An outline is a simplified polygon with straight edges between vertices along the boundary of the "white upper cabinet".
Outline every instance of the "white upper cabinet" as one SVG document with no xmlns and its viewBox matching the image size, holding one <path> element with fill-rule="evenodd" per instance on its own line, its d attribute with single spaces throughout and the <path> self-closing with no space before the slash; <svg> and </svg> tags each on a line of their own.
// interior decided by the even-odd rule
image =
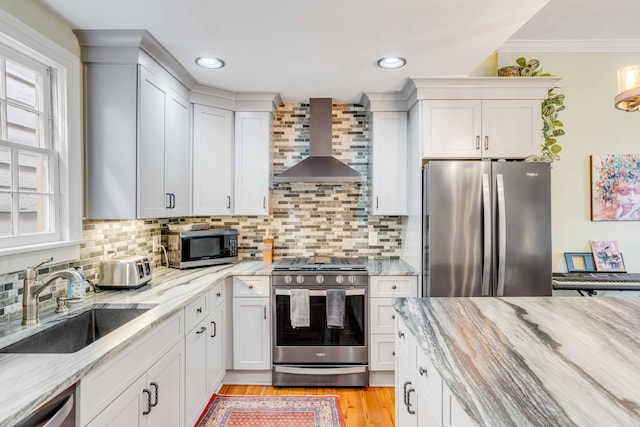
<svg viewBox="0 0 640 427">
<path fill-rule="evenodd" d="M 371 149 L 371 176 L 372 184 L 371 215 L 407 215 L 408 174 L 407 143 L 407 112 L 384 112 L 371 112 L 370 121 L 372 138 Z"/>
<path fill-rule="evenodd" d="M 189 90 L 175 76 L 188 80 L 190 76 L 184 77 L 186 72 L 146 31 L 123 31 L 77 30 L 76 34 L 81 45 L 84 76 L 86 181 L 86 218 L 102 219 L 160 218 L 170 216 L 185 216 L 191 214 L 191 151 Z M 158 56 L 163 63 L 158 62 L 148 52 Z"/>
<path fill-rule="evenodd" d="M 169 216 L 182 216 L 189 215 L 190 200 L 189 196 L 190 180 L 189 106 L 185 88 L 178 94 L 179 83 L 175 82 L 174 88 L 168 83 L 173 79 L 160 69 L 156 69 L 155 73 L 139 65 L 138 126 L 138 201 L 137 218 L 155 218 Z"/>
<path fill-rule="evenodd" d="M 271 112 L 235 112 L 235 151 L 234 196 L 233 205 L 235 215 L 269 215 L 269 192 L 271 176 L 271 132 L 272 116 Z"/>
<path fill-rule="evenodd" d="M 233 157 L 233 112 L 226 110 L 198 104 L 194 104 L 193 127 L 193 215 L 229 215 L 233 213 Z"/>
<path fill-rule="evenodd" d="M 423 100 L 423 158 L 523 158 L 538 151 L 543 142 L 542 135 L 541 100 Z"/>
</svg>

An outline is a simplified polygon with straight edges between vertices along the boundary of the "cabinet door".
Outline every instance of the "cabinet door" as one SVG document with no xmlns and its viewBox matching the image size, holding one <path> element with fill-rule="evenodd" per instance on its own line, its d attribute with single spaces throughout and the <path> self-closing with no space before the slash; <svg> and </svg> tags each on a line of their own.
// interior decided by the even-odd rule
<svg viewBox="0 0 640 427">
<path fill-rule="evenodd" d="M 193 215 L 229 215 L 233 213 L 232 205 L 233 175 L 233 112 L 216 108 L 195 104 L 194 108 L 193 129 Z"/>
<path fill-rule="evenodd" d="M 166 216 L 167 198 L 164 191 L 165 161 L 164 149 L 165 137 L 166 93 L 160 80 L 144 67 L 139 66 L 138 127 L 138 204 L 137 212 L 138 218 L 161 218 Z M 117 122 L 112 125 L 117 126 Z"/>
<path fill-rule="evenodd" d="M 393 307 L 393 298 L 371 298 L 369 302 L 370 304 L 370 330 L 372 334 L 390 334 L 392 339 L 395 328 L 395 323 L 396 313 Z"/>
<path fill-rule="evenodd" d="M 372 132 L 372 205 L 371 211 L 373 215 L 407 215 L 408 168 L 407 149 L 407 112 L 375 112 L 371 114 Z"/>
<path fill-rule="evenodd" d="M 423 158 L 481 158 L 481 100 L 443 100 L 441 101 L 423 101 Z"/>
<path fill-rule="evenodd" d="M 145 421 L 143 412 L 148 410 L 147 395 L 141 392 L 146 386 L 146 375 L 143 375 L 123 392 L 109 405 L 86 426 L 91 427 L 103 427 L 107 426 L 120 427 L 135 427 L 142 426 Z"/>
<path fill-rule="evenodd" d="M 234 214 L 239 215 L 269 215 L 269 193 L 271 169 L 271 140 L 270 136 L 272 115 L 268 112 L 235 112 L 235 160 L 234 183 Z"/>
<path fill-rule="evenodd" d="M 541 101 L 537 100 L 491 100 L 482 102 L 482 130 L 483 134 L 482 141 L 483 157 L 492 158 L 522 158 L 539 152 L 543 141 L 542 134 Z"/>
<path fill-rule="evenodd" d="M 217 390 L 221 383 L 225 373 L 224 348 L 224 333 L 225 329 L 224 318 L 224 311 L 221 306 L 213 312 L 208 324 L 207 355 L 207 394 L 209 397 Z"/>
<path fill-rule="evenodd" d="M 148 427 L 169 427 L 184 426 L 184 384 L 183 380 L 184 364 L 184 344 L 181 342 L 176 345 L 157 362 L 149 370 L 147 374 L 147 387 L 151 393 L 152 407 L 150 413 L 146 415 L 146 422 Z"/>
<path fill-rule="evenodd" d="M 376 334 L 371 336 L 370 343 L 370 371 L 393 371 L 395 368 L 395 341 L 393 335 L 381 334 Z"/>
<path fill-rule="evenodd" d="M 237 370 L 266 370 L 271 369 L 271 355 L 269 320 L 269 299 L 261 297 L 233 297 L 233 368 Z"/>
<path fill-rule="evenodd" d="M 418 427 L 418 402 L 416 398 L 415 391 L 409 396 L 409 389 L 415 389 L 412 383 L 412 376 L 415 369 L 415 364 L 412 364 L 408 358 L 401 352 L 396 352 L 396 369 L 395 373 L 396 377 L 395 385 L 396 419 L 396 425 L 404 427 Z"/>
<path fill-rule="evenodd" d="M 210 397 L 208 387 L 207 374 L 206 376 L 208 356 L 207 354 L 208 338 L 210 333 L 209 326 L 210 318 L 205 318 L 190 331 L 185 337 L 185 405 L 186 425 L 193 426 L 197 421 L 201 413 Z"/>
<path fill-rule="evenodd" d="M 189 102 L 185 97 L 171 88 L 168 92 L 166 109 L 165 138 L 165 158 L 164 191 L 170 195 L 168 216 L 190 216 L 190 188 L 191 176 L 190 165 L 191 153 L 189 139 Z"/>
</svg>

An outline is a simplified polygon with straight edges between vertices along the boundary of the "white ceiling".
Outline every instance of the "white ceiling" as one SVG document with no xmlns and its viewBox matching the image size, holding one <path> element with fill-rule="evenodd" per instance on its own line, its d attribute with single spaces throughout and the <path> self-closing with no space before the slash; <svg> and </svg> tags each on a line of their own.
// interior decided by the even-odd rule
<svg viewBox="0 0 640 427">
<path fill-rule="evenodd" d="M 636 0 L 526 0 L 324 0 L 315 2 L 304 0 L 99 0 L 35 0 L 76 29 L 146 29 L 201 83 L 239 92 L 245 91 L 278 92 L 285 101 L 305 102 L 311 97 L 330 97 L 346 102 L 359 102 L 362 92 L 396 91 L 401 89 L 409 77 L 468 75 L 507 40 L 612 39 L 640 39 L 640 27 L 636 22 L 640 14 L 640 1 Z M 377 59 L 386 55 L 398 55 L 407 58 L 407 65 L 401 69 L 383 70 L 375 65 Z M 227 66 L 218 70 L 204 70 L 193 64 L 197 56 L 214 56 L 224 60 Z"/>
</svg>

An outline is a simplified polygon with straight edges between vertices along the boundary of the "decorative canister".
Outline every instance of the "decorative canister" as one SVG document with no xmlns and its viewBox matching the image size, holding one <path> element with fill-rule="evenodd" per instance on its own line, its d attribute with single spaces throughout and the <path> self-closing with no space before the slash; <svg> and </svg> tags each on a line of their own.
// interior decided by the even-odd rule
<svg viewBox="0 0 640 427">
<path fill-rule="evenodd" d="M 521 76 L 521 71 L 522 67 L 518 66 L 507 66 L 500 68 L 497 70 L 498 76 L 505 77 L 512 77 L 516 76 L 517 77 Z"/>
<path fill-rule="evenodd" d="M 273 246 L 274 240 L 272 239 L 264 239 L 263 242 L 263 262 L 268 263 L 272 263 L 273 259 Z"/>
</svg>

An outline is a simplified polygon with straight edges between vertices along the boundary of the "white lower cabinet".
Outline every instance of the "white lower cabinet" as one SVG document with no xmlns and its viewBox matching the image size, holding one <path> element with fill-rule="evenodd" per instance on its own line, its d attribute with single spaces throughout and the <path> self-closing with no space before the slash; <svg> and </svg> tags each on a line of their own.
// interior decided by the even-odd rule
<svg viewBox="0 0 640 427">
<path fill-rule="evenodd" d="M 468 415 L 448 388 L 424 351 L 418 346 L 416 341 L 402 320 L 398 319 L 396 326 L 396 415 L 397 425 L 403 427 L 469 427 L 477 425 Z"/>
<path fill-rule="evenodd" d="M 167 320 L 153 330 L 148 337 L 134 344 L 131 349 L 119 354 L 115 359 L 106 363 L 88 374 L 81 380 L 79 396 L 80 425 L 94 427 L 110 426 L 155 427 L 175 427 L 184 425 L 183 399 L 184 395 L 184 352 L 182 315 L 178 314 Z"/>
<path fill-rule="evenodd" d="M 393 380 L 391 374 L 395 368 L 395 357 L 396 353 L 394 336 L 395 324 L 395 310 L 393 306 L 393 299 L 400 297 L 417 297 L 417 276 L 370 276 L 369 299 L 370 350 L 369 359 L 371 372 L 389 372 L 389 381 Z"/>
<path fill-rule="evenodd" d="M 235 276 L 233 280 L 233 370 L 271 370 L 270 311 L 270 278 L 266 276 Z"/>
<path fill-rule="evenodd" d="M 186 334 L 185 339 L 186 358 L 185 369 L 185 426 L 194 426 L 213 394 L 218 388 L 224 375 L 224 365 L 223 342 L 224 326 L 223 322 L 224 314 L 223 297 L 216 297 L 218 293 L 222 292 L 222 283 L 211 290 L 206 299 L 212 303 L 211 312 Z M 186 311 L 199 305 L 198 301 L 187 307 Z"/>
</svg>

